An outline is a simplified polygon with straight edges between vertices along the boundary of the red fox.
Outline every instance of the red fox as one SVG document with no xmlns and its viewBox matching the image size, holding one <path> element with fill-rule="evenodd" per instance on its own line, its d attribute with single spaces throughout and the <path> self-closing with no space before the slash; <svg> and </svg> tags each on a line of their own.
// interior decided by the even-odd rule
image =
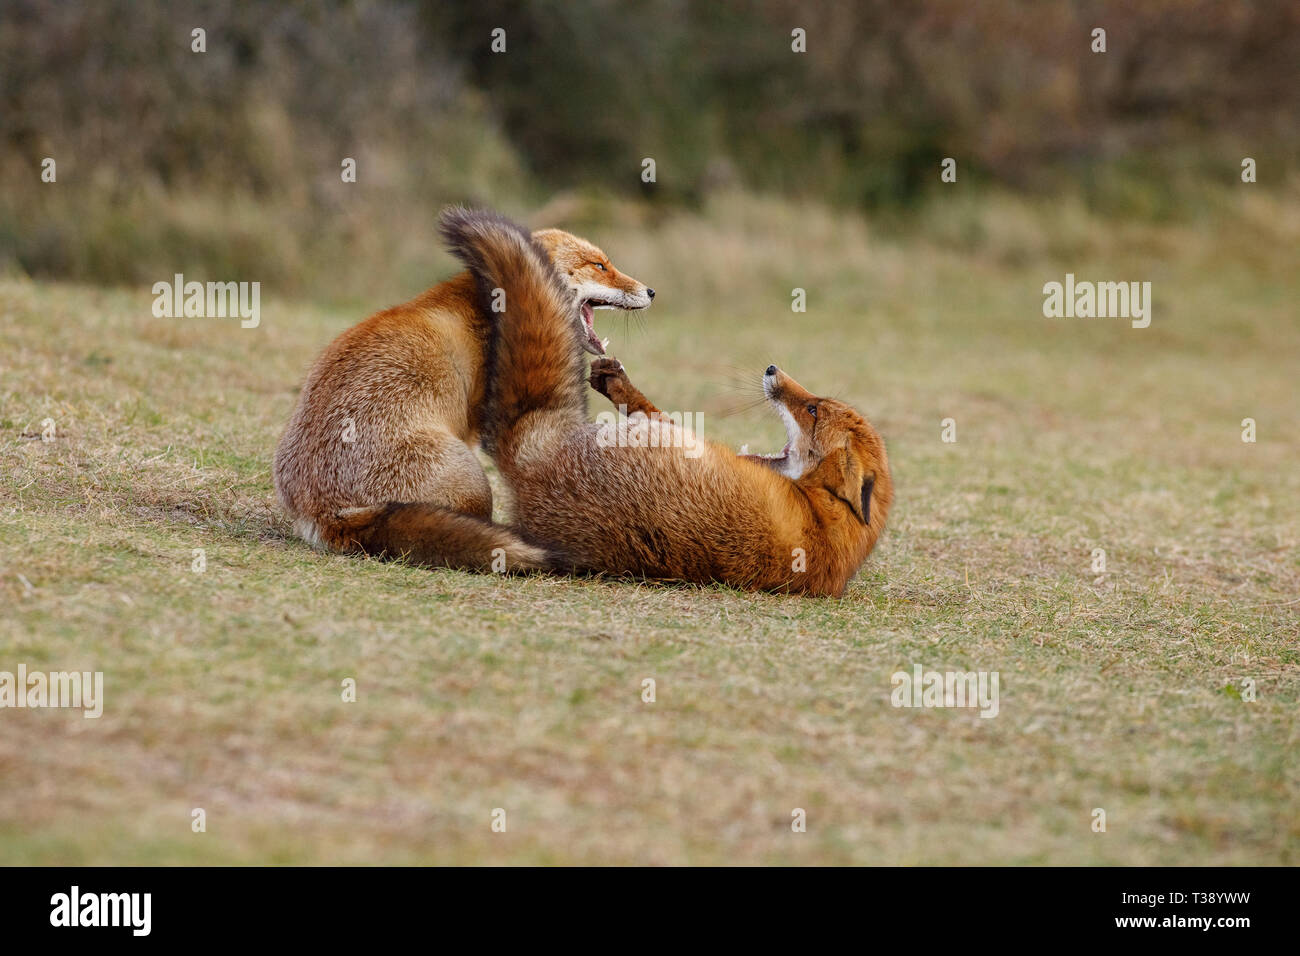
<svg viewBox="0 0 1300 956">
<path fill-rule="evenodd" d="M 300 536 L 315 546 L 340 551 L 362 550 L 430 565 L 488 569 L 498 557 L 511 570 L 543 567 L 547 556 L 491 520 L 493 492 L 473 450 L 481 427 L 482 410 L 494 390 L 486 363 L 492 308 L 501 301 L 496 289 L 465 272 L 430 289 L 408 303 L 379 312 L 339 335 L 316 361 L 274 457 L 274 478 L 278 497 Z M 594 355 L 605 351 L 593 328 L 594 308 L 644 309 L 651 304 L 655 290 L 615 269 L 605 253 L 585 240 L 554 228 L 533 233 L 530 248 L 540 248 L 565 297 L 564 317 L 572 337 Z"/>
<path fill-rule="evenodd" d="M 789 440 L 783 452 L 770 456 L 739 455 L 720 445 L 684 435 L 636 390 L 615 360 L 596 361 L 589 380 L 595 388 L 635 413 L 612 426 L 587 423 L 581 340 L 569 318 L 571 295 L 541 247 L 519 226 L 492 214 L 454 210 L 444 214 L 442 228 L 454 252 L 487 285 L 506 289 L 508 307 L 492 318 L 498 327 L 490 358 L 494 395 L 483 420 L 484 445 L 515 492 L 519 532 L 549 553 L 554 567 L 699 582 L 720 581 L 736 587 L 841 596 L 883 531 L 894 493 L 884 444 L 875 429 L 856 411 L 835 399 L 815 397 L 774 365 L 763 376 L 764 393 L 785 423 Z"/>
</svg>

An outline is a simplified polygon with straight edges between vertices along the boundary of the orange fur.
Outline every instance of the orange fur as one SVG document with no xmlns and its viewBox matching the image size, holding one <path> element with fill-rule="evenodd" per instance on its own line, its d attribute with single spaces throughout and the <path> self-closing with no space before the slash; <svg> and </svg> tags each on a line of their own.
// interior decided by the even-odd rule
<svg viewBox="0 0 1300 956">
<path fill-rule="evenodd" d="M 722 581 L 741 587 L 840 596 L 881 535 L 894 496 L 886 452 L 877 431 L 857 412 L 835 399 L 815 397 L 773 366 L 763 378 L 768 398 L 784 419 L 792 442 L 783 456 L 739 456 L 723 446 L 705 441 L 697 458 L 684 453 L 682 436 L 628 380 L 619 363 L 599 360 L 592 368 L 592 385 L 638 414 L 609 427 L 587 423 L 581 344 L 566 317 L 564 287 L 544 254 L 522 229 L 497 216 L 456 212 L 443 218 L 453 250 L 485 284 L 505 289 L 509 307 L 498 317 L 491 361 L 494 395 L 484 421 L 485 444 L 515 492 L 520 532 L 552 553 L 557 566 L 699 582 Z"/>
<path fill-rule="evenodd" d="M 322 548 L 406 557 L 420 563 L 486 569 L 504 554 L 506 568 L 514 570 L 545 566 L 546 554 L 510 530 L 491 523 L 492 492 L 473 449 L 479 439 L 483 407 L 492 389 L 487 370 L 491 310 L 490 291 L 466 271 L 430 289 L 408 303 L 381 311 L 339 335 L 313 365 L 274 458 L 274 478 L 279 499 L 301 537 Z M 558 230 L 543 230 L 535 235 L 552 272 L 562 272 L 565 320 L 574 332 L 593 338 L 579 308 L 588 299 L 622 308 L 645 308 L 654 291 L 615 270 L 603 252 L 583 239 Z"/>
</svg>

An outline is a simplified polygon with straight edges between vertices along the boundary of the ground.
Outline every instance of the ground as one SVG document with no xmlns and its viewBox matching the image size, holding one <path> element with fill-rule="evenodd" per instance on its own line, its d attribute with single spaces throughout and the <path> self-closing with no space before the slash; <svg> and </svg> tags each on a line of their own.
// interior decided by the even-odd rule
<svg viewBox="0 0 1300 956">
<path fill-rule="evenodd" d="M 105 713 L 96 721 L 69 710 L 0 710 L 0 863 L 424 863 L 1299 864 L 1300 461 L 1297 405 L 1300 202 L 1245 196 L 1201 220 L 1137 225 L 1097 220 L 1076 204 L 948 205 L 899 234 L 820 211 L 736 198 L 647 226 L 585 230 L 625 269 L 660 292 L 643 321 L 596 316 L 636 383 L 664 410 L 702 411 L 705 437 L 774 451 L 782 426 L 754 400 L 763 367 L 775 361 L 815 392 L 846 398 L 871 418 L 888 442 L 898 493 L 886 536 L 842 600 L 817 600 L 631 581 L 475 575 L 318 554 L 293 538 L 273 499 L 270 457 L 312 356 L 364 311 L 283 300 L 265 288 L 257 330 L 226 319 L 155 319 L 148 287 L 105 289 L 15 279 L 0 280 L 0 599 L 0 670 L 103 670 Z M 1044 318 L 1042 285 L 1069 272 L 1081 279 L 1152 281 L 1154 321 Z M 1000 713 L 891 707 L 892 673 L 924 668 L 1000 672 Z M 807 312 L 791 312 L 793 288 L 806 290 Z M 429 283 L 450 273 L 446 259 L 430 265 Z M 1245 418 L 1256 422 L 1257 442 L 1241 441 Z M 806 811 L 806 833 L 791 830 L 794 809 Z M 344 679 L 356 679 L 357 701 L 342 700 Z M 206 832 L 192 832 L 194 809 L 206 811 Z M 492 831 L 494 809 L 506 810 L 506 832 Z"/>
</svg>

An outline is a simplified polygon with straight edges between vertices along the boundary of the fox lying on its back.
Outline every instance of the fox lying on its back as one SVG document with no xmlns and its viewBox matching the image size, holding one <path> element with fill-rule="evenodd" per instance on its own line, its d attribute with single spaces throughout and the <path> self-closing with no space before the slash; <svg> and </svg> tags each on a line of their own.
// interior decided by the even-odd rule
<svg viewBox="0 0 1300 956">
<path fill-rule="evenodd" d="M 278 496 L 299 534 L 312 544 L 335 550 L 361 550 L 433 565 L 487 569 L 499 548 L 511 569 L 544 566 L 546 557 L 505 528 L 491 523 L 492 492 L 474 451 L 484 406 L 493 390 L 485 361 L 491 330 L 492 287 L 483 288 L 475 276 L 467 271 L 430 289 L 409 303 L 382 311 L 339 335 L 313 366 L 275 455 L 274 476 Z M 600 249 L 569 233 L 549 228 L 531 236 L 567 295 L 564 318 L 572 340 L 598 355 L 604 351 L 592 324 L 593 308 L 641 309 L 649 306 L 655 291 L 616 270 Z"/>
<path fill-rule="evenodd" d="M 495 390 L 483 422 L 484 446 L 516 493 L 518 528 L 528 540 L 554 554 L 557 567 L 703 582 L 722 581 L 740 587 L 840 596 L 882 533 L 894 493 L 885 448 L 873 426 L 840 401 L 813 396 L 773 365 L 763 377 L 765 394 L 784 419 L 791 442 L 779 456 L 740 456 L 720 445 L 668 433 L 675 428 L 630 383 L 616 361 L 598 361 L 592 369 L 592 385 L 636 414 L 612 427 L 587 423 L 581 342 L 568 316 L 570 296 L 544 252 L 521 227 L 494 215 L 456 210 L 443 215 L 443 229 L 454 251 L 486 285 L 505 289 L 507 308 L 491 317 L 498 327 L 489 371 Z M 630 429 L 665 430 L 649 442 L 627 434 Z"/>
</svg>

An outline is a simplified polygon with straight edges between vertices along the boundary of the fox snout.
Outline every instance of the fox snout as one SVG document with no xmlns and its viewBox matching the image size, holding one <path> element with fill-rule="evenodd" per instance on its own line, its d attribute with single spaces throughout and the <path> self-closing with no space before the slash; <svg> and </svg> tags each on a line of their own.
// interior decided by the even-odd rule
<svg viewBox="0 0 1300 956">
<path fill-rule="evenodd" d="M 588 281 L 574 284 L 573 288 L 580 301 L 585 302 L 595 308 L 614 308 L 632 311 L 648 308 L 655 296 L 655 290 L 627 277 L 616 275 L 602 281 Z"/>
<path fill-rule="evenodd" d="M 784 405 L 793 413 L 801 409 L 815 419 L 816 411 L 815 406 L 820 400 L 801 386 L 792 378 L 775 365 L 768 365 L 763 377 L 763 387 L 765 396 L 772 402 Z"/>
</svg>

